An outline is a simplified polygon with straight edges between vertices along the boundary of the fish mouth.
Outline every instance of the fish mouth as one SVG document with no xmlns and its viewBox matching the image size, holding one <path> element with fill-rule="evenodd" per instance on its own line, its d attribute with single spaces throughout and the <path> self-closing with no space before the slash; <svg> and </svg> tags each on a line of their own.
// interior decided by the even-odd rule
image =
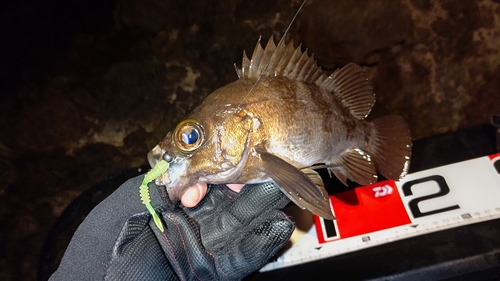
<svg viewBox="0 0 500 281">
<path fill-rule="evenodd" d="M 162 160 L 163 155 L 164 153 L 162 149 L 157 145 L 149 152 L 148 151 L 147 158 L 151 168 L 154 168 L 157 163 Z"/>
<path fill-rule="evenodd" d="M 147 158 L 151 168 L 154 168 L 158 162 L 162 161 L 162 156 L 161 149 L 157 146 L 147 154 Z M 170 164 L 169 167 L 166 172 L 161 175 L 157 178 L 155 180 L 156 185 L 166 185 L 171 183 L 171 181 L 169 176 Z"/>
<path fill-rule="evenodd" d="M 183 159 L 176 158 L 173 162 L 173 160 L 169 153 L 160 148 L 157 144 L 147 155 L 147 158 L 150 165 L 153 169 L 157 163 L 163 160 L 169 162 L 169 167 L 166 172 L 159 176 L 154 182 L 158 185 L 164 185 L 168 187 L 173 187 L 177 186 L 179 182 L 181 177 L 185 172 L 187 168 L 188 162 Z"/>
</svg>

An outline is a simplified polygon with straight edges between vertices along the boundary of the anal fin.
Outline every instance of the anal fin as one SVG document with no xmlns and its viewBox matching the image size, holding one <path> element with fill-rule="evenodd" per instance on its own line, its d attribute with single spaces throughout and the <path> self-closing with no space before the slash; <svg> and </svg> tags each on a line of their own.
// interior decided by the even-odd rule
<svg viewBox="0 0 500 281">
<path fill-rule="evenodd" d="M 346 178 L 351 179 L 350 180 L 362 185 L 373 184 L 377 179 L 377 174 L 374 163 L 371 158 L 369 154 L 358 148 L 351 148 L 346 150 L 332 161 L 335 166 L 328 168 L 340 181 L 347 185 Z"/>
<path fill-rule="evenodd" d="M 328 194 L 322 185 L 318 186 L 304 173 L 300 171 L 295 167 L 282 159 L 274 155 L 258 149 L 255 150 L 259 153 L 262 161 L 262 171 L 275 181 L 284 194 L 286 194 L 288 198 L 301 208 L 306 209 L 326 219 L 334 220 L 334 217 L 330 205 Z M 318 179 L 312 172 L 317 173 L 311 169 L 310 176 L 314 177 L 316 182 Z"/>
</svg>

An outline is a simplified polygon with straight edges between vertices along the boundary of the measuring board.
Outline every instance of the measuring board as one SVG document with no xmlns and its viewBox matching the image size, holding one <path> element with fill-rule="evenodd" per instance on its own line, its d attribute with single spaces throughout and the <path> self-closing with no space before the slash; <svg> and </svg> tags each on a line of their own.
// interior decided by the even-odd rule
<svg viewBox="0 0 500 281">
<path fill-rule="evenodd" d="M 329 196 L 337 220 L 331 221 L 314 216 L 314 225 L 287 250 L 275 260 L 262 268 L 261 272 L 269 271 L 323 259 L 395 241 L 452 228 L 500 218 L 500 153 L 409 174 L 402 180 L 398 182 L 387 180 Z"/>
</svg>

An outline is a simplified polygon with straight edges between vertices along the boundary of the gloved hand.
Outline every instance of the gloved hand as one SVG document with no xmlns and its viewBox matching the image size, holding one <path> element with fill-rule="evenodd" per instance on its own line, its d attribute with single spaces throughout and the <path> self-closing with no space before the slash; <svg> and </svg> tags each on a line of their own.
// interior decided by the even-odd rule
<svg viewBox="0 0 500 281">
<path fill-rule="evenodd" d="M 224 186 L 210 186 L 208 193 L 201 203 L 193 208 L 175 207 L 169 202 L 162 214 L 165 227 L 165 233 L 161 233 L 147 215 L 138 216 L 129 221 L 128 227 L 124 229 L 125 235 L 121 235 L 108 272 L 120 273 L 124 270 L 135 271 L 127 261 L 141 252 L 148 249 L 143 240 L 134 235 L 131 236 L 129 232 L 146 227 L 145 223 L 149 221 L 148 231 L 154 229 L 154 234 L 173 271 L 179 280 L 227 280 L 240 279 L 263 266 L 282 245 L 287 242 L 294 228 L 294 223 L 280 211 L 289 201 L 280 191 L 277 187 L 270 183 L 246 186 L 240 193 L 233 192 Z M 146 276 L 150 275 L 143 269 L 149 269 L 148 265 L 144 264 L 137 268 L 137 272 L 142 271 L 141 275 Z M 151 276 L 159 273 L 157 268 L 151 268 Z M 169 274 L 157 278 L 173 278 Z M 124 280 L 125 276 L 119 275 L 116 279 Z"/>
<path fill-rule="evenodd" d="M 137 205 L 130 207 L 121 202 L 135 192 L 136 200 L 139 201 L 137 188 L 141 178 L 136 178 L 123 185 L 123 191 L 111 196 L 92 212 L 76 233 L 57 272 L 52 276 L 52 280 L 87 280 L 91 279 L 118 280 L 236 280 L 241 279 L 262 266 L 289 240 L 294 228 L 294 223 L 280 210 L 288 204 L 289 200 L 273 183 L 247 185 L 238 193 L 230 190 L 224 185 L 211 185 L 205 198 L 194 208 L 188 208 L 170 202 L 164 188 L 160 187 L 156 197 L 161 197 L 164 202 L 161 208 L 156 208 L 161 215 L 165 232 L 160 232 L 143 205 L 140 213 L 130 212 L 131 209 L 137 209 Z M 135 186 L 135 191 L 131 191 L 130 186 Z M 156 185 L 149 190 L 158 190 Z"/>
</svg>

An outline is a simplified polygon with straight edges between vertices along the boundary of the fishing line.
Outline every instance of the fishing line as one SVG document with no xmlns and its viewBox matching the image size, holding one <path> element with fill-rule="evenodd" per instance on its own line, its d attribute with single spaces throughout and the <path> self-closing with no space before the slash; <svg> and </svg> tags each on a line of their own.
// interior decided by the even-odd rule
<svg viewBox="0 0 500 281">
<path fill-rule="evenodd" d="M 292 25 L 295 21 L 298 15 L 307 1 L 308 0 L 304 0 L 296 12 L 285 30 L 278 43 L 276 46 L 276 50 L 281 45 L 289 31 Z M 235 107 L 241 110 L 241 105 L 242 105 L 244 101 L 254 89 L 258 83 L 259 83 L 262 76 L 262 74 L 258 76 L 256 81 L 245 95 L 241 100 L 239 104 Z M 266 70 L 270 62 L 269 60 L 264 66 L 262 73 Z M 213 135 L 211 135 L 207 138 L 206 142 L 207 142 L 212 139 Z"/>
<path fill-rule="evenodd" d="M 275 52 L 284 40 L 288 32 L 295 20 L 298 15 L 307 1 L 308 0 L 304 0 L 291 20 L 284 33 L 281 37 L 276 47 Z M 238 105 L 237 108 L 241 108 L 240 107 L 243 102 L 253 90 L 260 81 L 262 74 L 258 76 L 256 81 Z M 263 69 L 262 72 L 263 74 L 267 69 L 268 65 L 270 64 L 270 60 L 268 60 Z"/>
</svg>

